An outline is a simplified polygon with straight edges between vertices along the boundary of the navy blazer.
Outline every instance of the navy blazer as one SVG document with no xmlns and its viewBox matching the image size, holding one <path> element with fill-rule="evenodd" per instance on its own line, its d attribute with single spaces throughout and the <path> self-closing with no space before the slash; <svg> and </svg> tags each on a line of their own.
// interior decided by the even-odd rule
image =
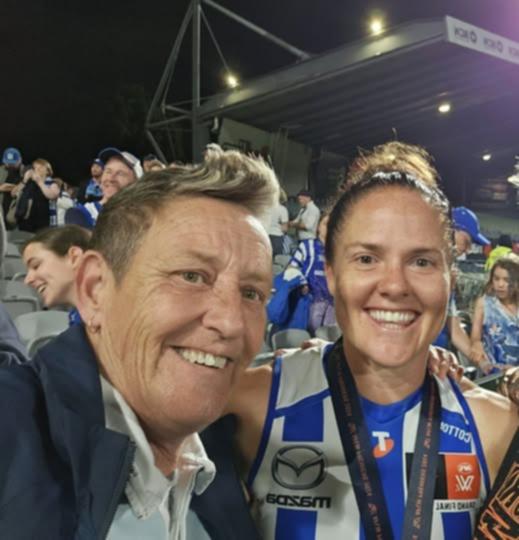
<svg viewBox="0 0 519 540">
<path fill-rule="evenodd" d="M 83 324 L 72 327 L 37 352 L 32 362 L 0 369 L 0 540 L 100 540 L 106 537 L 124 490 L 133 459 L 134 446 L 128 437 L 106 428 L 97 360 L 86 336 Z M 210 491 L 195 502 L 195 510 L 213 540 L 252 539 L 257 537 L 227 446 L 224 452 L 218 450 L 228 435 L 221 437 L 221 424 L 208 431 L 212 438 L 209 448 L 220 470 Z"/>
</svg>

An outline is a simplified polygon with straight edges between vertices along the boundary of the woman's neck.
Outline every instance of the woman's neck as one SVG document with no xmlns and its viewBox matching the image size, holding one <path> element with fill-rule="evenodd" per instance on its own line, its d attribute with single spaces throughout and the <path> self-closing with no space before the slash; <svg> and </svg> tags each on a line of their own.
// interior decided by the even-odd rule
<svg viewBox="0 0 519 540">
<path fill-rule="evenodd" d="M 379 404 L 389 404 L 402 400 L 420 388 L 423 383 L 427 366 L 427 353 L 417 356 L 404 365 L 393 367 L 384 366 L 352 350 L 345 350 L 345 354 L 359 393 L 362 397 Z"/>
</svg>

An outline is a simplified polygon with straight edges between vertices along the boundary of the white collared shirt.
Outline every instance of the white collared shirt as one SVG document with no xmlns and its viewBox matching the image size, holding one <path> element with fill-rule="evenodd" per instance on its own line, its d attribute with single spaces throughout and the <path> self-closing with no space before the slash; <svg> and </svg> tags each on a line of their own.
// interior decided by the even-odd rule
<svg viewBox="0 0 519 540">
<path fill-rule="evenodd" d="M 186 521 L 192 493 L 201 494 L 213 480 L 215 473 L 215 465 L 208 459 L 199 436 L 194 434 L 187 438 L 181 447 L 176 469 L 170 477 L 166 477 L 155 465 L 154 457 L 150 446 L 135 414 L 118 391 L 102 376 L 101 381 L 106 428 L 129 436 L 136 447 L 133 465 L 124 491 L 129 502 L 119 504 L 106 540 L 128 540 L 140 538 L 147 538 L 161 540 L 186 540 Z"/>
</svg>

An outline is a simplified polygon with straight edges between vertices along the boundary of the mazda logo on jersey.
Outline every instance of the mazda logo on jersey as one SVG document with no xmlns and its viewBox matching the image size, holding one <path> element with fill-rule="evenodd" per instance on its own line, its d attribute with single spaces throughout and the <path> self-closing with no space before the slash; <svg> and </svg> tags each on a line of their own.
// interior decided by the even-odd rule
<svg viewBox="0 0 519 540">
<path fill-rule="evenodd" d="M 310 489 L 320 484 L 325 478 L 327 462 L 324 453 L 320 450 L 308 445 L 292 445 L 281 448 L 275 455 L 272 462 L 272 475 L 276 483 L 285 488 L 296 490 L 303 490 Z"/>
</svg>

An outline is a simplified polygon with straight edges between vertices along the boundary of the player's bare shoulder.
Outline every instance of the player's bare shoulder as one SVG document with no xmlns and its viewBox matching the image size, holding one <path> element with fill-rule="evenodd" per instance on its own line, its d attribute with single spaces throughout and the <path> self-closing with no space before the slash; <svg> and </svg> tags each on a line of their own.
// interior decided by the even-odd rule
<svg viewBox="0 0 519 540">
<path fill-rule="evenodd" d="M 477 387 L 464 393 L 474 417 L 482 443 L 490 474 L 491 481 L 493 481 L 509 445 L 519 424 L 519 418 L 517 407 L 508 399 L 494 392 Z"/>
</svg>

